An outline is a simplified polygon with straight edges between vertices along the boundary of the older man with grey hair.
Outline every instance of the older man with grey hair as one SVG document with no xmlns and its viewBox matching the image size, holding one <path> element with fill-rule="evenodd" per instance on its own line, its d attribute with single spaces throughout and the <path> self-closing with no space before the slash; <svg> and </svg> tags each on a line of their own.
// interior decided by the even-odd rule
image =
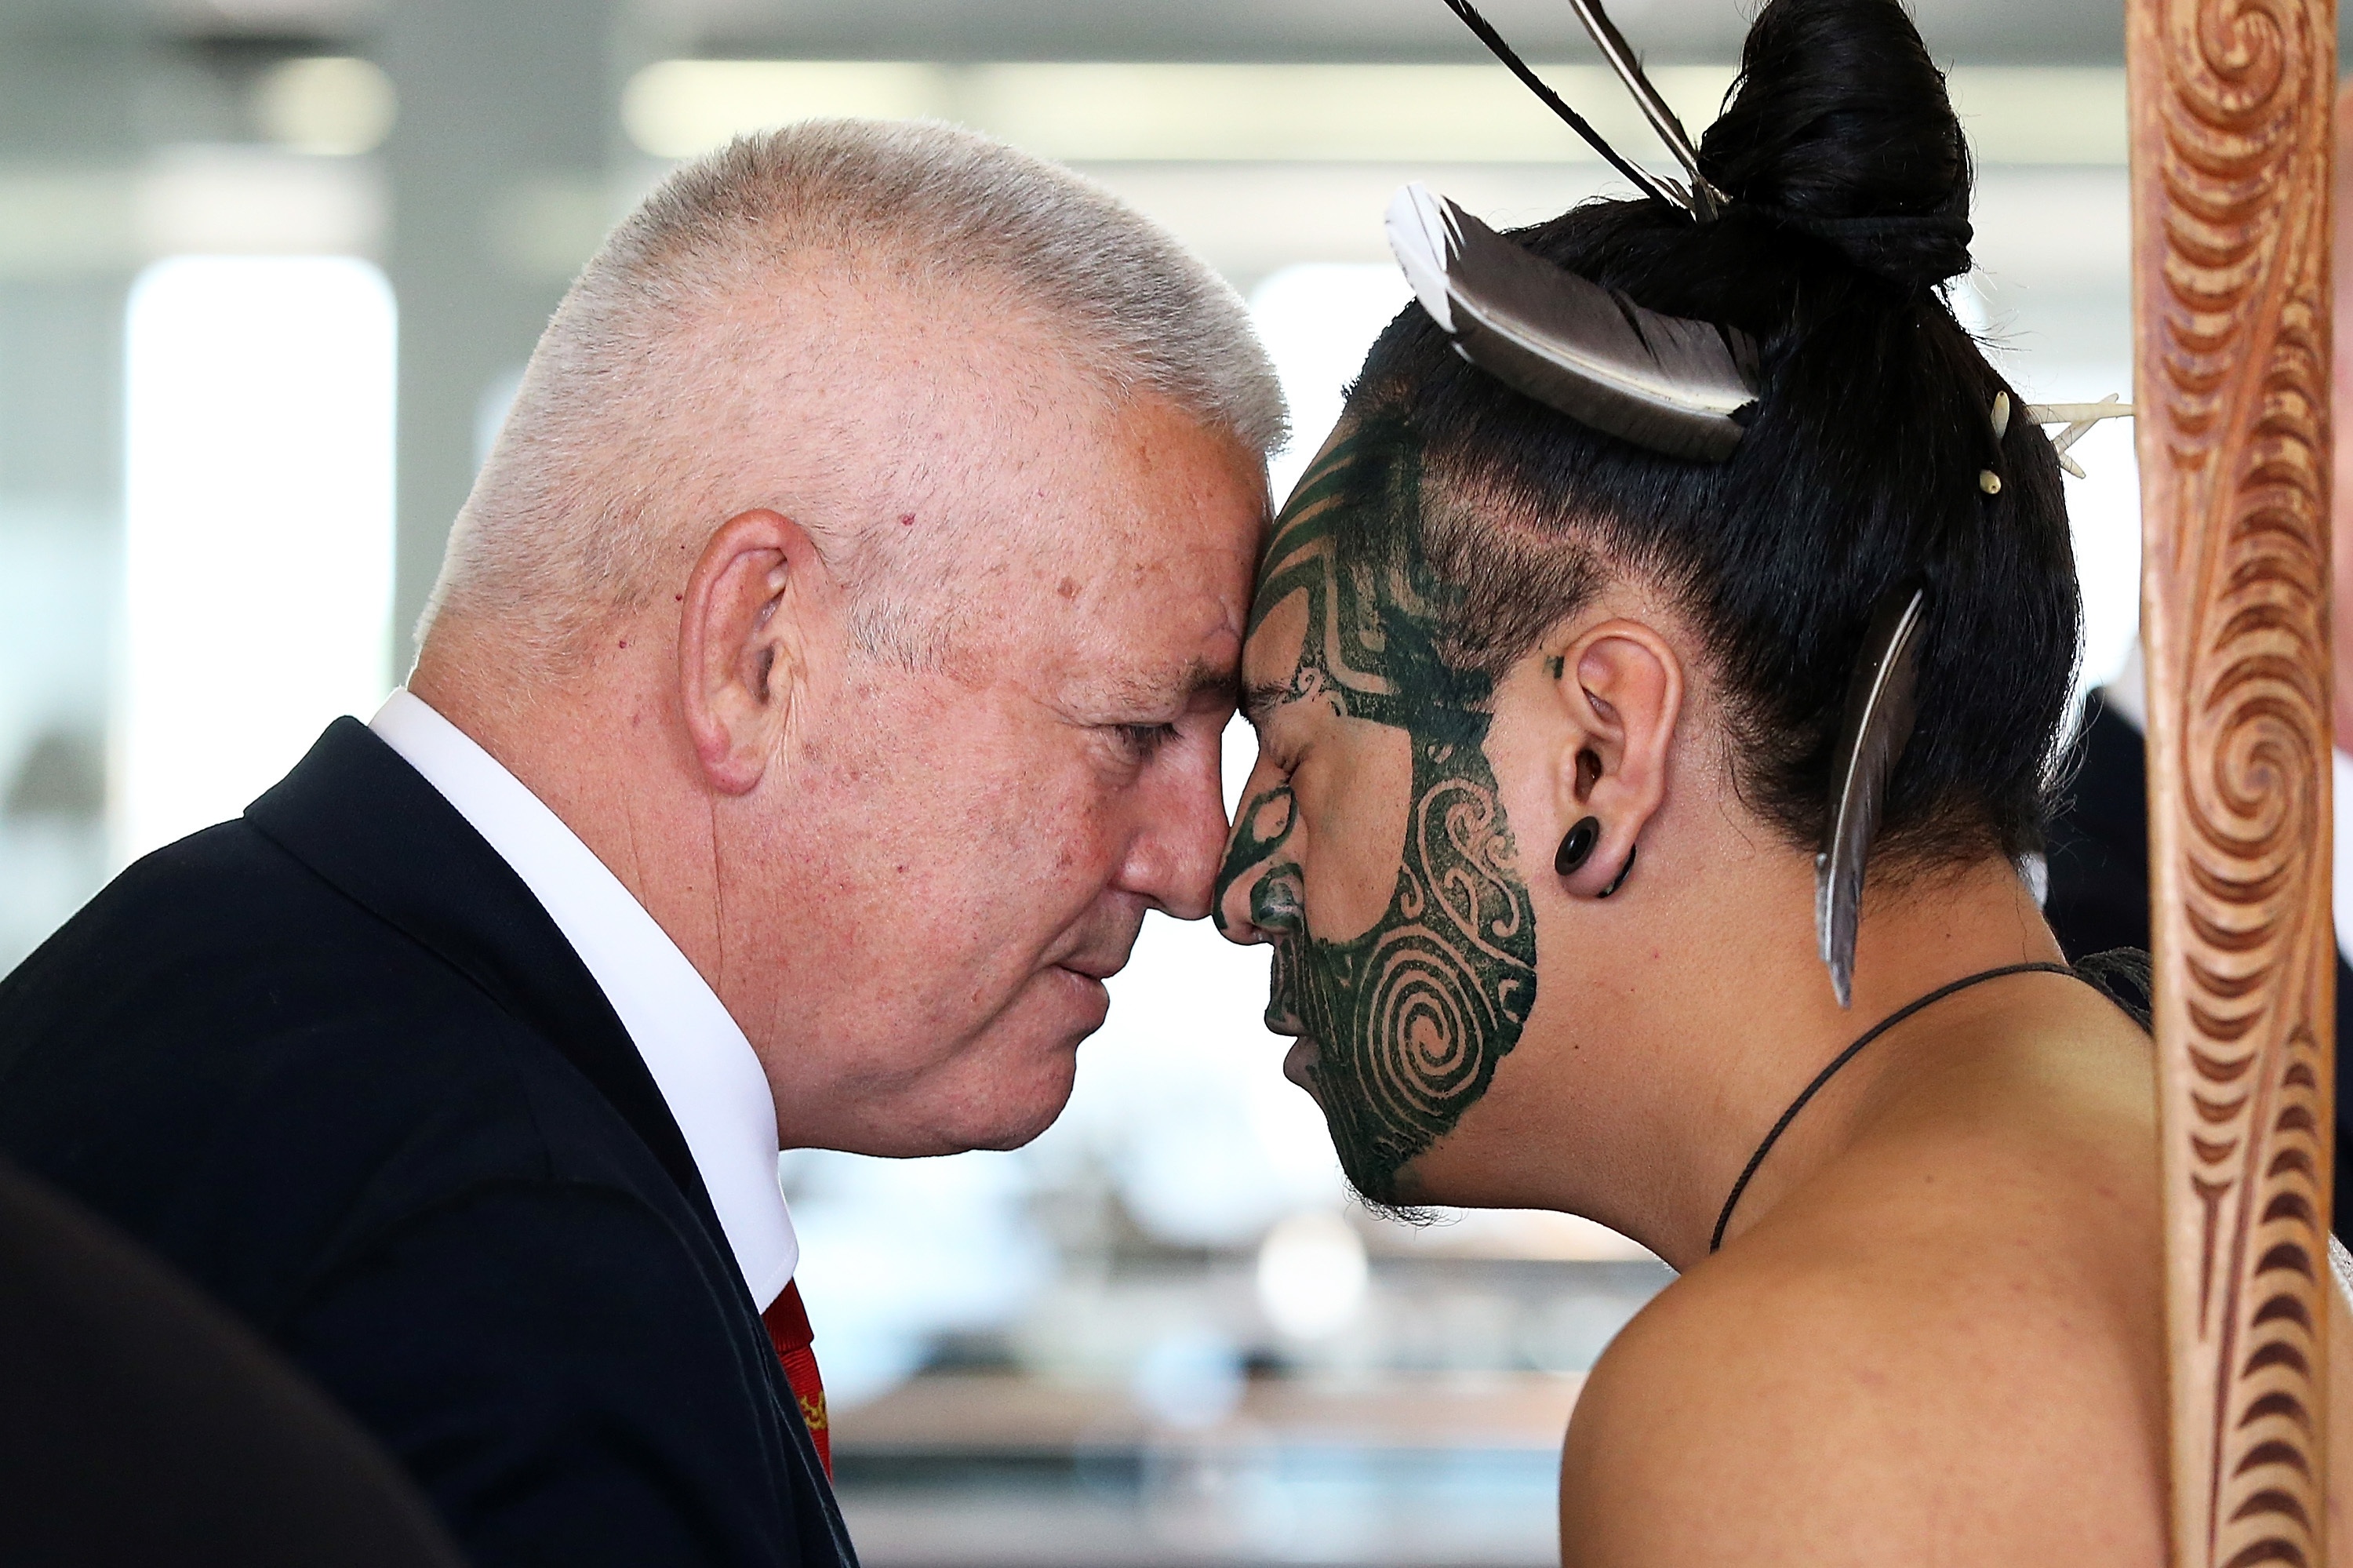
<svg viewBox="0 0 2353 1568">
<path fill-rule="evenodd" d="M 1169 238 L 1073 175 L 948 127 L 831 122 L 750 139 L 677 173 L 616 231 L 555 313 L 451 540 L 412 677 L 367 726 L 345 719 L 248 812 L 135 864 L 0 987 L 0 1148 L 145 1241 L 272 1338 L 409 1467 L 479 1562 L 786 1564 L 853 1560 L 826 1481 L 822 1393 L 793 1279 L 797 1250 L 775 1173 L 780 1146 L 904 1156 L 1020 1145 L 1054 1119 L 1146 910 L 1203 916 L 1224 827 L 1219 778 L 1281 398 L 1238 299 Z"/>
</svg>

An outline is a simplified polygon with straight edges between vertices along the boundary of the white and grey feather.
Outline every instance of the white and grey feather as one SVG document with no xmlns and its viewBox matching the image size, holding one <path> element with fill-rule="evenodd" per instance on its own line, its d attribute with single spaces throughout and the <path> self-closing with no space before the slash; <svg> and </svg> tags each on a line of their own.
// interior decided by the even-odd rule
<svg viewBox="0 0 2353 1568">
<path fill-rule="evenodd" d="M 1850 1006 L 1859 916 L 1870 850 L 1879 826 L 1892 778 L 1914 729 L 1917 671 L 1916 652 L 1926 607 L 1926 587 L 1906 584 L 1887 597 L 1876 611 L 1851 683 L 1833 762 L 1831 820 L 1817 861 L 1817 925 L 1820 953 L 1841 1007 Z"/>
<path fill-rule="evenodd" d="M 1736 450 L 1744 434 L 1743 418 L 1757 400 L 1755 345 L 1735 330 L 1650 311 L 1508 240 L 1456 205 L 1413 183 L 1393 198 L 1386 224 L 1390 243 L 1420 303 L 1465 359 L 1520 391 L 1592 428 L 1672 457 L 1721 462 Z"/>
</svg>

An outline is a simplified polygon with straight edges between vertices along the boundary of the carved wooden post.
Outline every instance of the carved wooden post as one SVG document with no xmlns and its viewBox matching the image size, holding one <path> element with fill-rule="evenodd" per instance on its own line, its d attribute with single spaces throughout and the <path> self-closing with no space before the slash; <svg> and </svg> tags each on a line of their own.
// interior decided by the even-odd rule
<svg viewBox="0 0 2353 1568">
<path fill-rule="evenodd" d="M 2135 244 L 2137 436 L 2145 517 L 2143 632 L 2149 676 L 2151 845 L 2167 1237 L 2173 1557 L 2177 1568 L 2326 1562 L 2322 1495 L 2333 1069 L 2328 619 L 2328 175 L 2335 26 L 2333 0 L 2127 0 Z"/>
</svg>

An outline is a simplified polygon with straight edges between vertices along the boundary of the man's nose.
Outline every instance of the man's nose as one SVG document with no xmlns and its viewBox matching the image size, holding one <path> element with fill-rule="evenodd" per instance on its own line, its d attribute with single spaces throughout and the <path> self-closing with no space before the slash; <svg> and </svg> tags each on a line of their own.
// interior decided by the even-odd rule
<svg viewBox="0 0 2353 1568">
<path fill-rule="evenodd" d="M 1144 895 L 1174 917 L 1192 921 L 1211 914 L 1213 893 L 1228 828 L 1217 760 L 1213 752 L 1206 767 L 1188 768 L 1167 781 L 1132 853 L 1128 875 L 1124 880 L 1129 891 Z"/>
</svg>

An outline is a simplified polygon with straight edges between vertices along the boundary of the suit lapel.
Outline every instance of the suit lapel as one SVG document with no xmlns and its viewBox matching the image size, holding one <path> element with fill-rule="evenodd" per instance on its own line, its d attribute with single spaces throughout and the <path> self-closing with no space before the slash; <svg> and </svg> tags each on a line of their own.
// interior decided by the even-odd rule
<svg viewBox="0 0 2353 1568">
<path fill-rule="evenodd" d="M 723 1255 L 733 1256 L 685 1140 L 630 1037 L 584 963 L 522 879 L 438 791 L 361 722 L 343 716 L 329 726 L 298 767 L 247 810 L 248 821 L 332 885 L 463 973 L 501 1008 L 549 1040 L 607 1099 L 645 1142 L 692 1206 Z"/>
</svg>

